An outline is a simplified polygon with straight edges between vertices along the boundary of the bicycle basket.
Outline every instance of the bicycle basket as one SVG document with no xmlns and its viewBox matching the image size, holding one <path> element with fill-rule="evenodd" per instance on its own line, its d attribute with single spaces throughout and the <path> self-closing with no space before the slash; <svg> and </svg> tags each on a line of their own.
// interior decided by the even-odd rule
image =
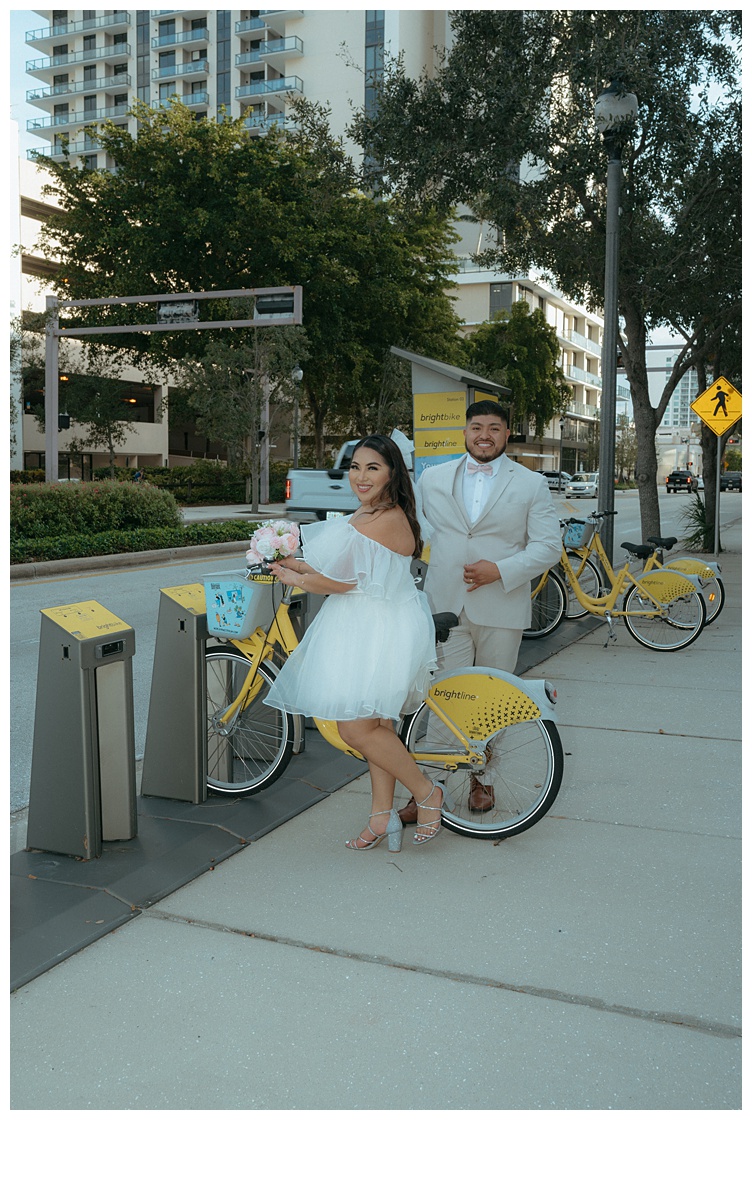
<svg viewBox="0 0 752 1200">
<path fill-rule="evenodd" d="M 203 580 L 206 602 L 207 631 L 210 636 L 241 639 L 250 636 L 259 625 L 266 629 L 271 625 L 275 610 L 271 585 L 277 580 L 273 575 L 257 575 L 247 579 L 242 571 L 204 575 Z"/>
<path fill-rule="evenodd" d="M 563 542 L 564 547 L 570 549 L 579 549 L 588 546 L 595 532 L 595 525 L 591 523 L 575 521 L 568 524 L 564 533 Z"/>
</svg>

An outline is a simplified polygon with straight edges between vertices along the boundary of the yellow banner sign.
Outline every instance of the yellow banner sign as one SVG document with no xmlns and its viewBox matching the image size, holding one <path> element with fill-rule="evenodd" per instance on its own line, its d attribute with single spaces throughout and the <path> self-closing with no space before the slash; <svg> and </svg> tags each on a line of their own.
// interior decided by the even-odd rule
<svg viewBox="0 0 752 1200">
<path fill-rule="evenodd" d="M 460 429 L 414 430 L 414 442 L 416 458 L 427 457 L 457 455 L 466 453 L 463 432 L 464 427 Z"/>
<path fill-rule="evenodd" d="M 465 390 L 455 392 L 435 393 L 420 393 L 414 395 L 414 429 L 457 428 L 464 428 L 466 422 L 465 415 L 467 404 Z"/>
<path fill-rule="evenodd" d="M 131 627 L 96 601 L 86 601 L 75 604 L 54 607 L 40 610 L 48 618 L 62 627 L 70 636 L 83 640 L 106 634 L 130 630 Z"/>
<path fill-rule="evenodd" d="M 701 420 L 719 436 L 735 425 L 742 415 L 742 397 L 740 392 L 723 377 L 721 376 L 693 401 L 690 407 L 699 416 Z"/>
</svg>

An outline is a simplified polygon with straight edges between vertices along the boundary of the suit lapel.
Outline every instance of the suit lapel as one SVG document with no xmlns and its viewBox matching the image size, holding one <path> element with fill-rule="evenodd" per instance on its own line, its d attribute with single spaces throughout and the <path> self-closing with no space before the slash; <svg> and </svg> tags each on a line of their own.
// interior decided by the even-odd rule
<svg viewBox="0 0 752 1200">
<path fill-rule="evenodd" d="M 454 472 L 451 487 L 451 498 L 457 512 L 458 517 L 462 522 L 464 526 L 468 531 L 471 527 L 470 522 L 465 507 L 463 495 L 464 470 L 467 455 L 463 455 L 460 459 Z"/>
</svg>

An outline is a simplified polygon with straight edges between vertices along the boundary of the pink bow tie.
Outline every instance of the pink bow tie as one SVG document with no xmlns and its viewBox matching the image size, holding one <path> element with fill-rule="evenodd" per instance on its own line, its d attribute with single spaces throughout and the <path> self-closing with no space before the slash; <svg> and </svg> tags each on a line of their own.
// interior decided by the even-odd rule
<svg viewBox="0 0 752 1200">
<path fill-rule="evenodd" d="M 468 474 L 482 473 L 486 475 L 493 475 L 493 469 L 491 464 L 482 464 L 472 460 L 468 460 L 467 465 L 467 470 Z"/>
</svg>

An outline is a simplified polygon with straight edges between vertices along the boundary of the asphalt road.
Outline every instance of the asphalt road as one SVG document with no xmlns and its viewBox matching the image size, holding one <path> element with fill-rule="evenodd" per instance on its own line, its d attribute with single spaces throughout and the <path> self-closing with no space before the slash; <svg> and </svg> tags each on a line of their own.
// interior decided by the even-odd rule
<svg viewBox="0 0 752 1200">
<path fill-rule="evenodd" d="M 11 618 L 10 659 L 10 813 L 18 812 L 28 805 L 33 736 L 40 624 L 39 609 L 96 600 L 136 630 L 136 651 L 133 663 L 135 738 L 137 760 L 143 755 L 146 731 L 160 588 L 195 583 L 208 571 L 241 567 L 237 553 L 210 559 L 99 571 L 12 583 L 10 590 Z M 639 505 L 636 492 L 618 494 L 614 544 L 640 538 Z M 688 500 L 682 494 L 660 495 L 663 536 L 681 536 L 681 512 Z M 595 507 L 594 500 L 566 500 L 553 494 L 561 516 L 585 516 Z M 721 523 L 741 515 L 741 495 L 724 493 L 721 498 Z"/>
</svg>

